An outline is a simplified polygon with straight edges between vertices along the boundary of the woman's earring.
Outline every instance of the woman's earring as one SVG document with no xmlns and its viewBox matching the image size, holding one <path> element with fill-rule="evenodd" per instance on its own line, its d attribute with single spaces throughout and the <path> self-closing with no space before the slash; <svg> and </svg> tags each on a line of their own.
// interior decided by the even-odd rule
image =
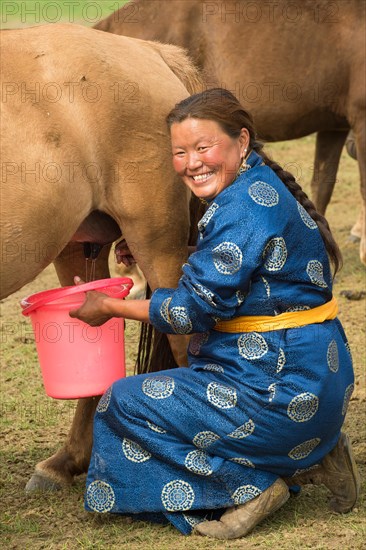
<svg viewBox="0 0 366 550">
<path fill-rule="evenodd" d="M 247 155 L 247 149 L 244 149 L 244 157 L 243 157 L 237 174 L 238 176 L 247 171 L 251 168 L 250 163 L 249 165 L 246 161 Z"/>
</svg>

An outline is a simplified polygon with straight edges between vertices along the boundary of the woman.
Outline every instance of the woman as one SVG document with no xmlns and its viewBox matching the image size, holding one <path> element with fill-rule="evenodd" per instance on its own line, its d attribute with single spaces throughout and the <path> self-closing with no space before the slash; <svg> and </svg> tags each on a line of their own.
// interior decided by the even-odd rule
<svg viewBox="0 0 366 550">
<path fill-rule="evenodd" d="M 291 175 L 266 156 L 255 136 L 252 120 L 231 93 L 219 88 L 192 96 L 178 104 L 168 116 L 175 170 L 195 195 L 209 204 L 198 225 L 199 235 L 196 251 L 188 259 L 177 289 L 157 289 L 150 300 L 120 301 L 92 292 L 80 309 L 70 314 L 96 326 L 115 316 L 152 323 L 163 333 L 194 334 L 189 345 L 189 367 L 131 377 L 115 382 L 100 400 L 95 420 L 94 444 L 87 482 L 86 509 L 129 514 L 145 513 L 145 517 L 166 518 L 185 534 L 193 532 L 223 539 L 242 537 L 289 499 L 288 485 L 324 482 L 333 494 L 332 508 L 340 513 L 352 510 L 358 495 L 358 475 L 347 436 L 340 433 L 353 385 L 353 372 L 348 343 L 336 315 L 337 307 L 332 295 L 332 283 L 327 251 L 337 270 L 341 256 L 327 225 Z"/>
</svg>

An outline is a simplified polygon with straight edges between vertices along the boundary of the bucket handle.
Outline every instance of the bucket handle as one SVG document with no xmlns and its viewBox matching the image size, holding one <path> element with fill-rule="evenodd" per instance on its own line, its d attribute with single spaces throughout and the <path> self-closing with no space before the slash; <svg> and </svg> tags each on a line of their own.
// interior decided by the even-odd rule
<svg viewBox="0 0 366 550">
<path fill-rule="evenodd" d="M 48 303 L 53 302 L 64 297 L 89 291 L 106 289 L 110 286 L 116 286 L 120 285 L 124 287 L 121 291 L 126 290 L 126 297 L 133 285 L 132 279 L 128 278 L 107 278 L 86 283 L 79 285 L 64 287 L 60 289 L 55 289 L 54 293 L 44 296 L 32 303 L 27 301 L 30 297 L 23 299 L 21 304 L 24 308 L 22 312 L 23 315 L 27 316 L 36 309 Z"/>
</svg>

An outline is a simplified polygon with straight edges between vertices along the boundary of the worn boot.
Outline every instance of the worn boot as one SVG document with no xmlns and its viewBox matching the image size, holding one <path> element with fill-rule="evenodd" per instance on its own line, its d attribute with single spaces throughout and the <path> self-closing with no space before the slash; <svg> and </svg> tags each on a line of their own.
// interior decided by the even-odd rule
<svg viewBox="0 0 366 550">
<path fill-rule="evenodd" d="M 340 513 L 346 513 L 352 510 L 356 503 L 359 494 L 360 486 L 360 480 L 358 470 L 353 455 L 351 444 L 348 437 L 345 433 L 341 433 L 339 440 L 333 450 L 326 455 L 320 465 L 285 480 L 288 485 L 324 484 L 332 493 L 332 498 L 330 502 L 330 508 L 334 511 Z"/>
<path fill-rule="evenodd" d="M 282 506 L 289 499 L 289 491 L 287 485 L 282 479 L 278 479 L 275 483 L 258 496 L 246 503 L 228 509 L 221 517 L 219 521 L 207 521 L 197 524 L 194 529 L 193 533 L 220 539 L 234 539 L 242 537 L 249 533 L 253 528 L 268 516 Z"/>
</svg>

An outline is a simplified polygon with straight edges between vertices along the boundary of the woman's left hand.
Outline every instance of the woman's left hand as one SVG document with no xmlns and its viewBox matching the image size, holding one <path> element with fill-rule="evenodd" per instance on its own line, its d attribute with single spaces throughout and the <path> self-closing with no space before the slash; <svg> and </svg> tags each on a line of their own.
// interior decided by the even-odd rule
<svg viewBox="0 0 366 550">
<path fill-rule="evenodd" d="M 103 293 L 95 291 L 88 291 L 86 294 L 86 298 L 83 304 L 78 309 L 72 310 L 69 313 L 70 317 L 78 319 L 92 326 L 99 326 L 110 320 L 113 316 L 109 314 L 106 310 L 105 300 L 110 297 Z M 75 277 L 74 280 L 75 284 L 79 285 L 85 283 L 79 277 Z"/>
<path fill-rule="evenodd" d="M 118 264 L 122 263 L 127 267 L 131 266 L 137 263 L 130 251 L 126 241 L 127 240 L 123 239 L 115 246 L 115 255 L 117 263 Z"/>
</svg>

